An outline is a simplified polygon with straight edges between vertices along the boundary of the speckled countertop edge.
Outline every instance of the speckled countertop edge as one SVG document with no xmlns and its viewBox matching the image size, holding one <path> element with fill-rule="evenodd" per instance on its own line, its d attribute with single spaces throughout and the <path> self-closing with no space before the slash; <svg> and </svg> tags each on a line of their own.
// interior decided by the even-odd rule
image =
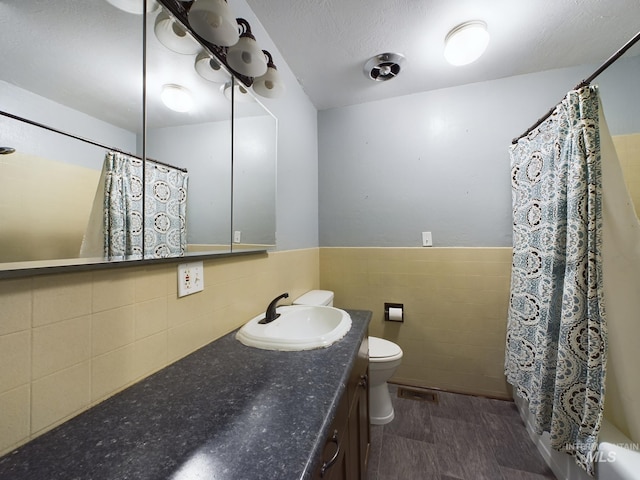
<svg viewBox="0 0 640 480">
<path fill-rule="evenodd" d="M 362 339 L 366 335 L 371 312 L 347 309 L 352 319 L 352 328 L 344 338 L 329 348 L 297 352 L 276 352 L 244 347 L 235 338 L 235 332 L 226 335 L 8 454 L 0 458 L 0 479 L 128 479 L 143 480 L 203 478 L 224 480 L 233 479 L 310 479 L 316 465 L 340 398 L 344 391 Z"/>
</svg>

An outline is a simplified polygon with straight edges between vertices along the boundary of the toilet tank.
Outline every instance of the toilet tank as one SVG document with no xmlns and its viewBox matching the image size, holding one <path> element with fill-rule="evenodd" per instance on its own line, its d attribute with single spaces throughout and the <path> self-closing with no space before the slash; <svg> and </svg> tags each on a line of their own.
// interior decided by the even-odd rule
<svg viewBox="0 0 640 480">
<path fill-rule="evenodd" d="M 333 306 L 334 292 L 326 290 L 311 290 L 298 298 L 294 300 L 293 305 L 312 305 L 329 306 Z"/>
</svg>

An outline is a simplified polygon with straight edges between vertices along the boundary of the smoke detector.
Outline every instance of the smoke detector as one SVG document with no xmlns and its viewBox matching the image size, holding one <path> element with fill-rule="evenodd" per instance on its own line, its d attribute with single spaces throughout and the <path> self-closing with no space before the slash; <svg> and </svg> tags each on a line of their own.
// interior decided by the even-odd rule
<svg viewBox="0 0 640 480">
<path fill-rule="evenodd" d="M 404 63 L 405 59 L 403 55 L 395 53 L 382 53 L 371 58 L 364 64 L 364 73 L 369 78 L 376 81 L 386 81 L 395 78 L 400 72 L 401 68 Z"/>
</svg>

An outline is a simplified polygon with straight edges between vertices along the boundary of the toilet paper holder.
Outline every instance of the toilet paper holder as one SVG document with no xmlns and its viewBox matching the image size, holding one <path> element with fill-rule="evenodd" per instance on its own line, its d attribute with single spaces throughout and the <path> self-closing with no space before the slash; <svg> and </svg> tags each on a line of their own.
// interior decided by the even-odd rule
<svg viewBox="0 0 640 480">
<path fill-rule="evenodd" d="M 403 304 L 399 303 L 388 303 L 384 302 L 384 320 L 387 321 L 400 322 L 404 322 L 404 312 L 403 308 L 404 308 Z"/>
</svg>

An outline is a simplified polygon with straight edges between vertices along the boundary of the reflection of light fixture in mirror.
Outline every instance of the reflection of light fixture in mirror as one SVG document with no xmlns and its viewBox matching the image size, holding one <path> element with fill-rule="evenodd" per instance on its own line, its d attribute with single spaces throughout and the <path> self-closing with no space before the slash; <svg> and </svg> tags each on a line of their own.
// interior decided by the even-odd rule
<svg viewBox="0 0 640 480">
<path fill-rule="evenodd" d="M 263 75 L 254 79 L 253 88 L 255 92 L 264 97 L 271 98 L 276 98 L 280 97 L 284 94 L 285 88 L 284 84 L 280 77 L 271 55 L 268 51 L 263 50 L 264 55 L 268 58 L 267 67 L 267 72 Z"/>
<path fill-rule="evenodd" d="M 196 0 L 187 14 L 189 23 L 196 33 L 206 40 L 218 46 L 230 46 L 236 44 L 239 38 L 239 34 L 236 20 L 228 5 L 226 0 Z"/>
<path fill-rule="evenodd" d="M 195 68 L 198 74 L 203 78 L 209 81 L 219 83 L 223 83 L 228 81 L 230 76 L 224 68 L 222 68 L 219 62 L 211 57 L 206 51 L 202 51 L 196 58 L 195 63 Z"/>
<path fill-rule="evenodd" d="M 107 0 L 108 3 L 119 9 L 128 13 L 137 14 L 141 15 L 144 9 L 143 6 L 143 2 L 140 0 Z M 153 0 L 147 0 L 147 7 L 146 9 L 147 13 L 153 12 L 159 8 L 158 3 Z"/>
<path fill-rule="evenodd" d="M 251 77 L 257 77 L 266 73 L 267 69 L 267 64 L 265 56 L 253 36 L 248 21 L 238 17 L 237 22 L 243 30 L 237 43 L 228 49 L 226 58 L 228 66 L 239 74 Z"/>
<path fill-rule="evenodd" d="M 193 99 L 189 90 L 179 85 L 171 84 L 167 84 L 162 87 L 161 98 L 164 104 L 169 108 L 177 112 L 186 112 L 192 109 L 193 105 Z"/>
<path fill-rule="evenodd" d="M 445 45 L 444 56 L 449 63 L 456 66 L 466 65 L 476 60 L 483 54 L 487 47 L 489 42 L 489 36 L 486 23 L 482 21 L 477 20 L 463 23 L 452 29 L 447 35 L 445 39 Z"/>
<path fill-rule="evenodd" d="M 198 52 L 200 47 L 199 43 L 175 20 L 164 11 L 161 11 L 158 15 L 155 21 L 154 30 L 156 36 L 163 45 L 174 52 L 182 54 L 194 54 Z"/>
<path fill-rule="evenodd" d="M 253 97 L 243 85 L 236 83 L 234 86 L 234 101 L 245 103 L 255 102 L 255 98 Z M 232 98 L 231 93 L 231 82 L 226 82 L 221 88 L 225 97 L 229 100 L 233 99 Z"/>
</svg>

